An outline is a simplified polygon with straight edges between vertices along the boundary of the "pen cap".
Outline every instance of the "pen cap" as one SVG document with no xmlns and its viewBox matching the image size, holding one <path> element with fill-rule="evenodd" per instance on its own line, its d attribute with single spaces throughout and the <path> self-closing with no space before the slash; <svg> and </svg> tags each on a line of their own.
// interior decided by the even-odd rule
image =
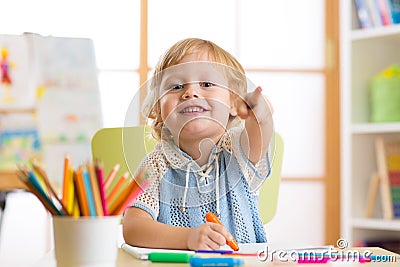
<svg viewBox="0 0 400 267">
<path fill-rule="evenodd" d="M 244 259 L 226 257 L 214 258 L 194 257 L 193 256 L 190 260 L 190 265 L 193 267 L 231 267 L 240 266 L 244 264 Z"/>
<path fill-rule="evenodd" d="M 149 261 L 156 262 L 170 262 L 181 263 L 185 263 L 189 262 L 189 260 L 193 256 L 187 253 L 173 253 L 155 252 L 151 252 L 153 253 L 149 253 L 148 258 Z"/>
</svg>

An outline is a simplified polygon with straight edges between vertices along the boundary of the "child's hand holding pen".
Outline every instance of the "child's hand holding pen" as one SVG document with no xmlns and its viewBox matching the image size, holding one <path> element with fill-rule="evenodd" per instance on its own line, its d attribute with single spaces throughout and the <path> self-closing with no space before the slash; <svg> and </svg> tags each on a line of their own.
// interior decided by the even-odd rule
<svg viewBox="0 0 400 267">
<path fill-rule="evenodd" d="M 190 250 L 218 250 L 223 245 L 227 244 L 227 240 L 234 240 L 233 236 L 229 232 L 223 225 L 213 222 L 207 221 L 207 222 L 195 228 L 190 228 L 187 241 L 187 245 Z"/>
</svg>

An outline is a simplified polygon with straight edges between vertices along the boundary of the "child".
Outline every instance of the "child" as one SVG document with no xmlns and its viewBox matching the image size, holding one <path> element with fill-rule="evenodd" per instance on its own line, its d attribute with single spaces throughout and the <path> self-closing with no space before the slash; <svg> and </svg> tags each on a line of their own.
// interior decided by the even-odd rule
<svg viewBox="0 0 400 267">
<path fill-rule="evenodd" d="M 144 112 L 152 121 L 153 136 L 160 141 L 155 148 L 142 162 L 137 173 L 145 174 L 154 179 L 147 190 L 126 211 L 124 216 L 123 231 L 125 241 L 134 246 L 177 249 L 218 249 L 233 237 L 240 243 L 266 242 L 262 221 L 259 216 L 257 190 L 270 172 L 268 148 L 273 131 L 272 111 L 268 102 L 261 93 L 260 87 L 248 94 L 244 69 L 232 55 L 210 41 L 191 38 L 180 41 L 172 46 L 159 61 L 144 104 Z M 210 211 L 218 214 L 223 226 L 205 221 L 205 215 Z"/>
</svg>

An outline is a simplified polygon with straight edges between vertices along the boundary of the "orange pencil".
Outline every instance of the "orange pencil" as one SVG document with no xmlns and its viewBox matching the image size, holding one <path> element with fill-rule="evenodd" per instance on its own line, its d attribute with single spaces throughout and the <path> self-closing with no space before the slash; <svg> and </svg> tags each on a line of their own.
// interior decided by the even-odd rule
<svg viewBox="0 0 400 267">
<path fill-rule="evenodd" d="M 113 202 L 108 204 L 107 207 L 108 214 L 113 215 L 115 215 L 115 212 L 124 201 L 129 196 L 130 192 L 136 188 L 133 184 L 135 184 L 137 185 L 135 181 L 132 179 L 119 195 L 115 198 Z"/>
<path fill-rule="evenodd" d="M 138 169 L 135 177 L 129 181 L 128 185 L 123 190 L 112 203 L 110 203 L 107 207 L 109 214 L 117 215 L 117 212 L 126 207 L 123 206 L 127 199 L 129 198 L 131 194 L 135 194 L 135 192 L 137 192 L 141 189 L 141 185 L 148 179 L 148 177 L 147 173 L 144 173 L 144 169 Z M 121 208 L 122 205 L 123 207 Z"/>
<path fill-rule="evenodd" d="M 135 180 L 134 179 L 130 188 L 130 191 L 126 192 L 129 194 L 125 195 L 125 196 L 124 200 L 120 202 L 116 209 L 114 210 L 112 214 L 114 215 L 118 215 L 122 214 L 127 207 L 147 188 L 150 184 L 150 181 L 145 181 L 140 185 L 137 184 Z"/>
<path fill-rule="evenodd" d="M 104 183 L 104 191 L 107 192 L 113 182 L 116 175 L 120 167 L 120 164 L 116 164 L 113 168 L 110 173 L 106 179 Z"/>
<path fill-rule="evenodd" d="M 116 196 L 121 192 L 121 190 L 124 186 L 129 177 L 129 171 L 125 172 L 117 182 L 113 188 L 111 190 L 109 194 L 106 194 L 106 197 L 107 203 L 111 203 Z"/>
<path fill-rule="evenodd" d="M 86 198 L 86 193 L 84 185 L 83 174 L 82 166 L 79 166 L 76 172 L 74 172 L 74 179 L 75 191 L 78 202 L 81 215 L 82 216 L 90 216 L 88 202 Z"/>
<path fill-rule="evenodd" d="M 221 221 L 218 218 L 214 213 L 210 212 L 206 214 L 206 221 L 209 222 L 218 223 L 216 224 L 222 225 Z M 227 240 L 227 245 L 229 245 L 234 251 L 238 251 L 239 249 L 239 247 L 235 239 L 233 237 L 231 240 Z"/>
<path fill-rule="evenodd" d="M 95 172 L 95 168 L 93 163 L 92 161 L 88 161 L 87 163 L 87 167 L 89 174 L 91 184 L 93 195 L 96 212 L 97 216 L 101 216 L 100 217 L 104 215 L 103 211 L 101 198 L 100 194 L 100 190 L 97 177 Z"/>
<path fill-rule="evenodd" d="M 68 206 L 69 199 L 68 201 L 69 194 L 68 191 L 69 193 L 70 179 L 69 181 L 70 175 L 70 170 L 69 172 L 70 166 L 70 159 L 68 154 L 66 154 L 64 160 L 63 180 L 62 197 L 62 204 L 63 202 L 64 206 Z"/>
</svg>

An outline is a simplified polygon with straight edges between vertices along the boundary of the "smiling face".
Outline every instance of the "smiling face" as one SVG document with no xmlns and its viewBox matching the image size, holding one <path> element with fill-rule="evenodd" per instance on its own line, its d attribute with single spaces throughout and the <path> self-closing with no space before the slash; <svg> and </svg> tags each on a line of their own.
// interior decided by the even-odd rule
<svg viewBox="0 0 400 267">
<path fill-rule="evenodd" d="M 176 65 L 164 71 L 160 85 L 160 97 L 159 101 L 161 113 L 161 119 L 172 134 L 176 143 L 188 142 L 209 138 L 216 142 L 226 130 L 229 119 L 230 112 L 233 105 L 230 91 L 227 87 L 227 81 L 225 76 L 221 70 L 219 65 L 211 62 L 207 62 L 209 59 L 206 53 L 193 53 L 186 56 Z"/>
</svg>

